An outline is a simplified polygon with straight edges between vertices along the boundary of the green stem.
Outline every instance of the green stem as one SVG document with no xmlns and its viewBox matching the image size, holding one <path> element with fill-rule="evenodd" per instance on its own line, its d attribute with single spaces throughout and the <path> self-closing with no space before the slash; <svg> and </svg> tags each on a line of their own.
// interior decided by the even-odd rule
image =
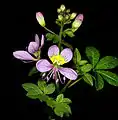
<svg viewBox="0 0 118 120">
<path fill-rule="evenodd" d="M 78 82 L 83 78 L 81 76 L 81 78 L 77 80 L 67 87 L 69 88 L 76 84 Z"/>
<path fill-rule="evenodd" d="M 69 80 L 65 86 L 60 92 L 60 94 L 63 93 L 71 82 L 73 80 Z"/>
<path fill-rule="evenodd" d="M 59 36 L 59 46 L 58 44 L 60 51 L 61 49 L 61 47 L 62 35 L 64 24 L 62 22 L 61 25 Z"/>
<path fill-rule="evenodd" d="M 62 41 L 61 40 L 62 44 L 68 47 L 73 50 L 73 49 L 72 45 L 71 45 L 63 40 Z"/>
<path fill-rule="evenodd" d="M 56 85 L 57 95 L 59 92 L 59 83 L 56 83 Z"/>
<path fill-rule="evenodd" d="M 47 28 L 45 26 L 44 29 L 51 33 L 56 35 L 57 34 Z"/>
</svg>

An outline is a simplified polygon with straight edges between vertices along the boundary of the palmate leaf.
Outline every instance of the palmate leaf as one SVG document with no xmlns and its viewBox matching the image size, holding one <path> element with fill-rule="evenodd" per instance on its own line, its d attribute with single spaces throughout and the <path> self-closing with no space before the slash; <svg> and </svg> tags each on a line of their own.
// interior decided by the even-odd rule
<svg viewBox="0 0 118 120">
<path fill-rule="evenodd" d="M 118 75 L 116 75 L 116 74 L 109 71 L 99 70 L 95 71 L 100 74 L 104 79 L 105 81 L 114 86 L 118 86 Z"/>
<path fill-rule="evenodd" d="M 99 60 L 100 54 L 98 50 L 94 47 L 86 47 L 85 54 L 86 52 L 86 55 L 90 61 L 93 66 L 94 69 L 95 66 Z"/>
<path fill-rule="evenodd" d="M 103 79 L 101 75 L 97 73 L 97 79 L 95 81 L 95 86 L 97 91 L 102 89 L 104 87 L 104 83 Z"/>
<path fill-rule="evenodd" d="M 101 59 L 100 60 L 96 66 L 95 69 L 110 69 L 114 68 L 118 66 L 118 59 L 115 57 L 109 56 L 107 56 Z"/>
</svg>

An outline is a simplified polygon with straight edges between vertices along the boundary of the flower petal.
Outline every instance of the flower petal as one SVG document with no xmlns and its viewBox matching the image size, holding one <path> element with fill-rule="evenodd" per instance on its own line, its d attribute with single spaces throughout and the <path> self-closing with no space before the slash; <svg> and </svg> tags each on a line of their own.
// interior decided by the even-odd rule
<svg viewBox="0 0 118 120">
<path fill-rule="evenodd" d="M 34 58 L 26 51 L 15 51 L 14 53 L 13 51 L 13 56 L 18 59 L 23 60 L 33 60 Z"/>
<path fill-rule="evenodd" d="M 77 79 L 78 75 L 73 69 L 69 68 L 58 68 L 59 72 L 66 77 L 71 80 L 73 80 Z"/>
<path fill-rule="evenodd" d="M 44 35 L 42 35 L 41 40 L 41 48 L 44 44 Z"/>
<path fill-rule="evenodd" d="M 48 56 L 50 57 L 54 55 L 58 55 L 59 53 L 59 47 L 58 49 L 57 45 L 52 45 L 48 50 Z"/>
<path fill-rule="evenodd" d="M 40 43 L 38 35 L 36 33 L 35 37 L 35 41 L 37 44 L 38 45 L 39 45 L 39 41 Z"/>
<path fill-rule="evenodd" d="M 41 59 L 36 63 L 36 67 L 38 71 L 42 72 L 46 72 L 52 69 L 53 67 L 53 65 L 48 62 L 49 61 L 45 59 Z"/>
<path fill-rule="evenodd" d="M 73 54 L 71 50 L 72 49 L 66 48 L 63 50 L 62 49 L 61 56 L 66 60 L 64 61 L 68 62 L 72 59 L 73 55 Z"/>
<path fill-rule="evenodd" d="M 33 54 L 35 52 L 38 50 L 39 46 L 36 42 L 30 42 L 28 48 L 28 52 Z"/>
</svg>

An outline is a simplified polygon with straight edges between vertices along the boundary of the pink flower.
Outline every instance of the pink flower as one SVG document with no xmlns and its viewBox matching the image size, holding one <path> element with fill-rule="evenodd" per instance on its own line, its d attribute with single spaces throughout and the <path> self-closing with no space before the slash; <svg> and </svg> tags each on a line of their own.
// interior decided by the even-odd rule
<svg viewBox="0 0 118 120">
<path fill-rule="evenodd" d="M 50 71 L 46 77 L 47 81 L 52 77 L 53 77 L 53 78 L 57 83 L 60 80 L 61 83 L 64 83 L 65 81 L 65 77 L 71 80 L 76 80 L 78 75 L 77 74 L 73 69 L 69 68 L 64 68 L 59 65 L 62 65 L 69 62 L 72 59 L 73 55 L 73 54 L 71 50 L 72 49 L 66 48 L 61 51 L 61 53 L 59 53 L 59 49 L 56 45 L 52 45 L 49 49 L 48 51 L 48 55 L 53 64 L 51 64 L 48 60 L 44 59 L 40 59 L 36 64 L 36 67 L 38 71 L 42 72 L 46 72 Z M 62 82 L 62 80 L 60 74 L 61 73 L 64 77 Z"/>
<path fill-rule="evenodd" d="M 25 61 L 29 62 L 30 61 L 35 61 L 39 60 L 40 56 L 40 50 L 44 44 L 44 36 L 43 34 L 41 39 L 41 43 L 40 47 L 39 44 L 40 44 L 38 35 L 36 33 L 35 38 L 35 42 L 30 42 L 28 47 L 28 51 L 25 51 L 21 50 L 13 52 L 13 56 L 16 58 L 21 60 L 25 62 Z M 33 55 L 36 57 L 31 56 Z"/>
</svg>

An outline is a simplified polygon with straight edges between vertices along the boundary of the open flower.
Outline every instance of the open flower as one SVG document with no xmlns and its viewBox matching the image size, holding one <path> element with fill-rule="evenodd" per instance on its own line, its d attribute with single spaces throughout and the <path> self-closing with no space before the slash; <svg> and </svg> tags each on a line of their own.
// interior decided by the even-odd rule
<svg viewBox="0 0 118 120">
<path fill-rule="evenodd" d="M 39 45 L 40 43 L 38 35 L 36 33 L 35 38 L 35 42 L 30 42 L 28 47 L 28 51 L 25 51 L 21 50 L 13 52 L 13 55 L 14 57 L 23 61 L 26 62 L 36 61 L 40 59 L 40 50 L 44 44 L 44 35 L 42 35 L 41 41 L 41 45 Z"/>
<path fill-rule="evenodd" d="M 36 14 L 36 18 L 39 23 L 42 27 L 45 27 L 45 22 L 43 14 L 41 12 L 37 12 Z"/>
<path fill-rule="evenodd" d="M 84 16 L 82 15 L 84 14 L 79 14 L 75 19 L 73 23 L 72 22 L 72 27 L 74 33 L 79 27 L 80 27 L 83 21 Z"/>
<path fill-rule="evenodd" d="M 50 71 L 46 77 L 47 81 L 53 76 L 53 80 L 54 78 L 57 83 L 60 79 L 61 84 L 62 83 L 66 82 L 65 81 L 65 77 L 71 80 L 76 80 L 78 75 L 77 74 L 73 69 L 69 68 L 64 68 L 59 65 L 62 65 L 69 62 L 72 59 L 73 55 L 73 54 L 71 50 L 72 49 L 66 48 L 61 51 L 61 53 L 59 53 L 59 49 L 56 45 L 52 45 L 49 49 L 48 51 L 48 55 L 51 61 L 52 61 L 52 65 L 48 60 L 44 59 L 40 59 L 36 64 L 36 67 L 38 71 L 43 72 L 45 72 Z M 63 82 L 60 75 L 60 73 L 64 76 L 63 78 Z"/>
</svg>

